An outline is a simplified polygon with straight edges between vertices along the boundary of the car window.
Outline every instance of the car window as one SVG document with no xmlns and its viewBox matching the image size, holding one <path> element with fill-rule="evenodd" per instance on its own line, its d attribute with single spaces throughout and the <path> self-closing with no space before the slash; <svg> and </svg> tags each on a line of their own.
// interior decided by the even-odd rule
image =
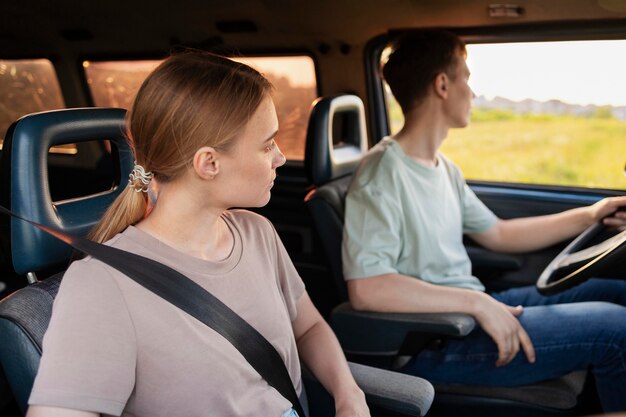
<svg viewBox="0 0 626 417">
<path fill-rule="evenodd" d="M 273 94 L 280 126 L 277 142 L 288 160 L 304 160 L 304 147 L 310 107 L 317 95 L 314 61 L 309 56 L 282 56 L 280 57 L 239 57 L 234 59 L 254 67 L 265 75 L 275 87 Z M 145 78 L 161 61 L 152 59 L 151 61 L 110 61 L 104 62 L 84 61 L 83 66 L 95 106 L 130 108 L 139 87 Z"/>
<path fill-rule="evenodd" d="M 65 104 L 54 68 L 51 62 L 46 59 L 36 59 L 4 60 L 0 59 L 0 149 L 8 128 L 17 119 L 27 114 L 44 111 L 65 108 Z M 74 145 L 53 147 L 50 151 L 58 153 L 75 153 L 76 149 Z"/>
<path fill-rule="evenodd" d="M 626 40 L 582 41 L 482 44 L 467 45 L 467 62 L 471 72 L 469 83 L 475 94 L 471 123 L 466 129 L 452 129 L 440 150 L 459 165 L 469 180 L 599 188 L 626 190 L 626 179 L 623 174 L 626 155 L 626 76 L 626 60 Z M 385 85 L 389 122 L 392 132 L 397 132 L 402 124 L 402 113 Z"/>
<path fill-rule="evenodd" d="M 138 60 L 134 61 L 105 61 L 101 62 L 89 61 L 84 61 L 83 66 L 91 95 L 95 106 L 100 107 L 115 107 L 129 109 L 136 94 L 143 81 L 151 71 L 159 65 L 160 60 Z"/>
</svg>

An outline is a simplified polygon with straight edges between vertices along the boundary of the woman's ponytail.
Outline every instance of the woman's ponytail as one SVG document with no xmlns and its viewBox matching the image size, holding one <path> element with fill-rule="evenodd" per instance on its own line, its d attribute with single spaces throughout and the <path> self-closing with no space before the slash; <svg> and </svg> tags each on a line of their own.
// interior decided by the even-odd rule
<svg viewBox="0 0 626 417">
<path fill-rule="evenodd" d="M 107 241 L 117 234 L 125 230 L 129 225 L 133 225 L 139 222 L 146 214 L 148 207 L 148 194 L 144 192 L 136 192 L 131 186 L 126 186 L 122 192 L 114 201 L 94 228 L 89 234 L 89 239 L 99 243 Z"/>
</svg>

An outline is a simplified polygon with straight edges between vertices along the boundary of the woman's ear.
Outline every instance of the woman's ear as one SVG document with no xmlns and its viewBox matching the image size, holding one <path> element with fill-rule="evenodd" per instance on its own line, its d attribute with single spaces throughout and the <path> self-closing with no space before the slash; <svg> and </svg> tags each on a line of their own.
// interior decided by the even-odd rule
<svg viewBox="0 0 626 417">
<path fill-rule="evenodd" d="M 447 98 L 448 94 L 448 89 L 449 79 L 446 74 L 442 72 L 437 75 L 434 80 L 434 90 L 437 97 L 443 98 Z"/>
<path fill-rule="evenodd" d="M 197 150 L 193 159 L 193 164 L 194 170 L 199 177 L 205 179 L 213 179 L 219 173 L 220 167 L 218 157 L 218 152 L 212 147 L 205 146 Z"/>
</svg>

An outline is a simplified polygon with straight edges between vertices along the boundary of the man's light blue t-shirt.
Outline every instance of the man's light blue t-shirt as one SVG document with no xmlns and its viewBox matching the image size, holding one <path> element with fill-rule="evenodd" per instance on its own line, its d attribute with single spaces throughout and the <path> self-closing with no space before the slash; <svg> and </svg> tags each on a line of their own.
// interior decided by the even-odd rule
<svg viewBox="0 0 626 417">
<path fill-rule="evenodd" d="M 471 263 L 463 244 L 463 233 L 483 232 L 493 226 L 497 220 L 496 216 L 482 203 L 467 185 L 458 167 L 441 154 L 437 154 L 437 164 L 434 168 L 423 165 L 407 156 L 396 141 L 386 138 L 368 152 L 354 177 L 346 199 L 343 245 L 343 267 L 345 280 L 362 278 L 391 273 L 398 273 L 415 277 L 435 284 L 484 291 L 484 287 L 478 279 L 471 274 Z"/>
</svg>

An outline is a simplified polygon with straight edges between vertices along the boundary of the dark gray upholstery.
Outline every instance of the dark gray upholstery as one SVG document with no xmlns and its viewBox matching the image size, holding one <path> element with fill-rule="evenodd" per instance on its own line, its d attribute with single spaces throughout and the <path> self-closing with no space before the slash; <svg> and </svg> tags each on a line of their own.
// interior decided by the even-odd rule
<svg viewBox="0 0 626 417">
<path fill-rule="evenodd" d="M 394 416 L 422 416 L 426 414 L 432 404 L 434 393 L 432 385 L 423 379 L 397 373 L 359 364 L 349 362 L 350 369 L 357 383 L 364 392 L 369 406 L 373 416 L 389 417 Z M 303 380 L 308 396 L 314 400 L 309 405 L 311 417 L 333 417 L 335 413 L 334 403 L 332 399 L 319 382 L 313 377 L 308 369 L 303 368 Z"/>
<path fill-rule="evenodd" d="M 565 410 L 574 408 L 577 404 L 578 400 L 578 395 L 582 392 L 586 378 L 587 371 L 577 371 L 560 378 L 525 386 L 511 388 L 505 387 L 494 387 L 478 386 L 456 385 L 449 384 L 445 385 L 435 385 L 436 392 L 466 396 L 473 396 L 503 399 L 540 406 Z"/>
<path fill-rule="evenodd" d="M 316 189 L 306 197 L 306 205 L 314 220 L 321 219 L 325 219 L 322 221 L 315 221 L 315 227 L 319 236 L 323 237 L 322 246 L 334 283 L 341 300 L 347 300 L 348 296 L 346 287 L 343 277 L 341 257 L 335 255 L 341 252 L 341 247 L 342 237 L 336 233 L 343 229 L 344 207 L 345 196 L 351 180 L 351 176 L 346 176 Z"/>
<path fill-rule="evenodd" d="M 27 331 L 28 336 L 36 346 L 39 352 L 41 352 L 41 345 L 44 335 L 49 323 L 49 319 L 51 314 L 53 301 L 57 294 L 62 276 L 62 272 L 45 280 L 29 286 L 7 298 L 0 303 L 0 317 L 10 320 Z"/>
<path fill-rule="evenodd" d="M 377 406 L 398 413 L 410 415 L 425 415 L 432 403 L 434 391 L 433 387 L 424 380 L 414 378 L 410 376 L 374 368 L 350 362 L 350 368 L 355 379 L 360 387 L 365 392 L 370 405 Z"/>
<path fill-rule="evenodd" d="M 2 343 L 0 343 L 0 362 L 20 409 L 25 413 L 27 402 L 39 364 L 43 337 L 49 323 L 54 298 L 57 294 L 62 274 L 56 275 L 18 291 L 0 302 L 0 332 Z"/>
<path fill-rule="evenodd" d="M 334 308 L 331 317 L 331 324 L 338 337 L 345 352 L 350 354 L 365 355 L 386 355 L 391 356 L 414 353 L 406 342 L 407 336 L 413 333 L 426 334 L 430 336 L 423 340 L 424 344 L 442 337 L 464 337 L 474 329 L 475 323 L 474 319 L 466 314 L 450 313 L 412 313 L 406 314 L 365 312 L 353 310 L 349 302 L 345 302 Z"/>
<path fill-rule="evenodd" d="M 461 337 L 469 333 L 475 326 L 474 318 L 466 314 L 444 315 L 435 320 L 436 314 L 389 314 L 356 312 L 346 302 L 333 310 L 330 321 L 346 353 L 359 355 L 359 360 L 380 364 L 392 364 L 394 360 L 380 361 L 381 356 L 407 355 L 416 353 L 438 339 L 449 337 Z M 315 152 L 328 152 L 333 148 L 326 145 L 338 142 L 331 137 L 332 131 L 328 124 L 334 117 L 324 112 L 338 111 L 331 103 L 338 97 L 329 97 L 318 101 L 311 115 L 307 139 L 307 150 L 305 163 L 309 180 L 317 187 L 306 196 L 306 202 L 323 245 L 330 271 L 342 300 L 348 299 L 346 286 L 343 277 L 341 251 L 345 198 L 351 179 L 351 171 L 344 166 L 342 170 L 335 170 L 331 167 L 333 159 Z M 436 385 L 435 407 L 440 400 L 461 407 L 470 406 L 480 408 L 498 407 L 503 410 L 520 409 L 531 415 L 569 415 L 560 411 L 575 408 L 586 379 L 586 371 L 570 373 L 562 378 L 527 386 L 509 387 L 489 387 L 458 385 Z M 358 161 L 351 160 L 352 171 L 358 166 Z M 419 334 L 418 342 L 408 343 Z M 361 142 L 367 143 L 367 137 L 360 137 Z"/>
</svg>

